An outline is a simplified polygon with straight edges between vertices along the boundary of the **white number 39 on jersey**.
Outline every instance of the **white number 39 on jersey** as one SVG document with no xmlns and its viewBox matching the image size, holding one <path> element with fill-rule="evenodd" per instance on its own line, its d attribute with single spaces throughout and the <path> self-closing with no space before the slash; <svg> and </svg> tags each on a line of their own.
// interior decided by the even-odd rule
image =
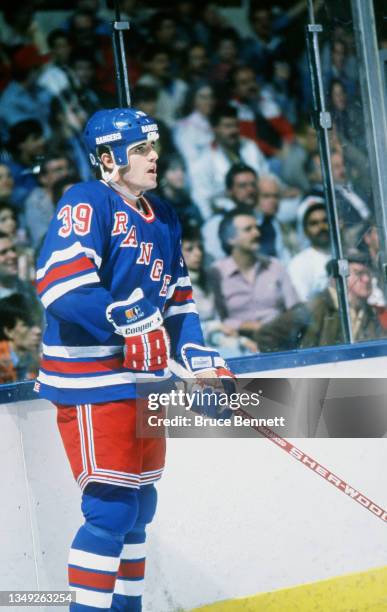
<svg viewBox="0 0 387 612">
<path fill-rule="evenodd" d="M 73 230 L 75 234 L 82 236 L 88 234 L 90 231 L 93 209 L 88 203 L 80 203 L 72 207 L 67 204 L 60 209 L 57 215 L 57 219 L 62 221 L 62 225 L 58 231 L 58 235 L 65 238 L 69 236 Z"/>
</svg>

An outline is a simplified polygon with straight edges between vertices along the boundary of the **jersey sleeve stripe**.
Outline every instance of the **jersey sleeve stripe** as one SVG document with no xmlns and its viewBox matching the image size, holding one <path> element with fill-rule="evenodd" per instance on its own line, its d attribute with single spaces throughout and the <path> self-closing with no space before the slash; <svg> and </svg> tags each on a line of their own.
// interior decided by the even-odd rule
<svg viewBox="0 0 387 612">
<path fill-rule="evenodd" d="M 175 305 L 169 306 L 163 315 L 163 318 L 166 319 L 171 317 L 177 315 L 192 313 L 198 314 L 198 312 L 196 306 L 194 302 L 192 302 L 187 304 L 181 305 Z"/>
<path fill-rule="evenodd" d="M 167 292 L 166 298 L 167 300 L 171 298 L 176 288 L 180 287 L 184 288 L 185 287 L 191 287 L 191 282 L 189 276 L 184 276 L 186 277 L 179 277 L 176 282 L 170 285 Z"/>
<path fill-rule="evenodd" d="M 65 249 L 54 251 L 49 258 L 43 267 L 37 270 L 36 277 L 38 281 L 43 278 L 50 267 L 58 263 L 72 259 L 78 255 L 82 254 L 93 260 L 97 268 L 101 267 L 102 260 L 100 256 L 96 252 L 96 251 L 88 247 L 83 246 L 78 240 L 77 242 Z"/>
<path fill-rule="evenodd" d="M 37 285 L 37 290 L 39 294 L 43 293 L 49 286 L 55 282 L 64 278 L 78 274 L 87 270 L 94 270 L 94 264 L 85 256 L 72 262 L 60 265 L 50 270 L 45 276 Z"/>
<path fill-rule="evenodd" d="M 174 302 L 180 303 L 188 301 L 193 299 L 192 293 L 192 289 L 190 288 L 186 288 L 188 289 L 176 289 L 173 295 L 169 300 L 171 303 Z"/>
<path fill-rule="evenodd" d="M 95 272 L 90 272 L 92 273 L 82 275 L 58 284 L 51 288 L 47 290 L 44 294 L 40 296 L 41 301 L 46 308 L 57 299 L 71 290 L 84 285 L 96 283 L 99 283 L 100 280 L 98 274 Z"/>
</svg>

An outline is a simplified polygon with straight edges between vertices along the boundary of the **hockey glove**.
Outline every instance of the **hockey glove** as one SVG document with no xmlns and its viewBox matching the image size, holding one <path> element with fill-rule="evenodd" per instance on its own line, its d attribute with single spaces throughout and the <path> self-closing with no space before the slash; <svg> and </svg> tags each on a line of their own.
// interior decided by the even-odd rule
<svg viewBox="0 0 387 612">
<path fill-rule="evenodd" d="M 198 384 L 201 386 L 203 397 L 207 394 L 214 392 L 229 396 L 236 391 L 235 376 L 228 368 L 226 363 L 216 350 L 194 344 L 186 343 L 182 348 L 181 355 L 186 369 L 198 380 Z M 229 418 L 233 412 L 223 402 L 213 406 L 210 402 L 207 406 L 203 404 L 199 407 L 193 408 L 194 411 L 203 412 L 208 416 L 215 418 Z M 214 378 L 218 379 L 216 382 L 212 380 Z"/>
<path fill-rule="evenodd" d="M 115 329 L 115 333 L 125 337 L 124 361 L 124 367 L 136 372 L 150 372 L 167 368 L 168 363 L 169 347 L 167 333 L 163 326 L 163 320 L 159 309 L 153 305 L 144 296 L 142 289 L 136 288 L 127 300 L 113 303 L 109 305 L 106 311 L 106 317 Z"/>
</svg>

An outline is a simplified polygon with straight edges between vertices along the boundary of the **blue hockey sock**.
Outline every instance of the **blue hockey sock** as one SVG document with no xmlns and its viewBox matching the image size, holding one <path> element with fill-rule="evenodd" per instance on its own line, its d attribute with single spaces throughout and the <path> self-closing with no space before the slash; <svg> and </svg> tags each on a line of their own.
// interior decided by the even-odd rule
<svg viewBox="0 0 387 612">
<path fill-rule="evenodd" d="M 123 543 L 96 531 L 91 531 L 89 526 L 85 524 L 79 530 L 72 544 L 69 557 L 69 581 L 70 589 L 76 592 L 76 602 L 70 605 L 71 612 L 102 612 L 111 610 L 112 597 L 120 560 L 120 555 Z"/>
<path fill-rule="evenodd" d="M 124 545 L 121 556 L 121 561 L 114 591 L 112 606 L 112 612 L 141 612 L 142 606 L 142 596 L 144 587 L 145 553 L 146 525 L 152 521 L 155 513 L 157 501 L 157 493 L 154 485 L 145 485 L 140 488 L 138 496 L 139 508 L 137 521 L 133 528 L 125 534 Z"/>
<path fill-rule="evenodd" d="M 141 612 L 142 606 L 142 598 L 144 586 L 145 558 L 145 524 L 137 524 L 130 533 L 125 536 L 124 545 L 121 555 L 121 561 L 115 586 L 111 610 L 115 612 Z"/>
<path fill-rule="evenodd" d="M 86 522 L 79 530 L 74 540 L 70 551 L 69 562 L 69 577 L 70 589 L 76 592 L 76 602 L 70 605 L 70 612 L 106 612 L 111 610 L 114 588 L 120 563 L 120 558 L 124 543 L 125 534 L 132 530 L 137 521 L 139 506 L 138 500 L 139 492 L 133 489 L 108 484 L 92 483 L 86 487 L 82 500 L 82 509 Z"/>
</svg>

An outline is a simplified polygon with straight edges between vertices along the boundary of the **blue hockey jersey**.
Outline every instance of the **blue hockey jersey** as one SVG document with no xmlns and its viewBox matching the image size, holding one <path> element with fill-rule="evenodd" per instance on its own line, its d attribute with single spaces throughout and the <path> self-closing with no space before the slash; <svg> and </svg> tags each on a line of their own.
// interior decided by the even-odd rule
<svg viewBox="0 0 387 612">
<path fill-rule="evenodd" d="M 149 374 L 133 373 L 122 367 L 124 338 L 115 333 L 105 314 L 107 306 L 113 302 L 127 299 L 136 287 L 141 287 L 146 298 L 160 308 L 171 343 L 171 356 L 179 361 L 182 345 L 189 341 L 204 345 L 198 314 L 192 296 L 192 290 L 187 270 L 181 254 L 179 222 L 172 208 L 165 202 L 152 195 L 142 196 L 139 208 L 135 202 L 126 199 L 101 180 L 76 185 L 67 191 L 59 202 L 38 260 L 37 289 L 46 311 L 46 327 L 43 338 L 43 354 L 37 385 L 40 396 L 61 404 L 95 403 L 135 397 L 135 382 L 144 377 L 162 381 L 170 376 L 169 370 L 164 370 Z"/>
</svg>

